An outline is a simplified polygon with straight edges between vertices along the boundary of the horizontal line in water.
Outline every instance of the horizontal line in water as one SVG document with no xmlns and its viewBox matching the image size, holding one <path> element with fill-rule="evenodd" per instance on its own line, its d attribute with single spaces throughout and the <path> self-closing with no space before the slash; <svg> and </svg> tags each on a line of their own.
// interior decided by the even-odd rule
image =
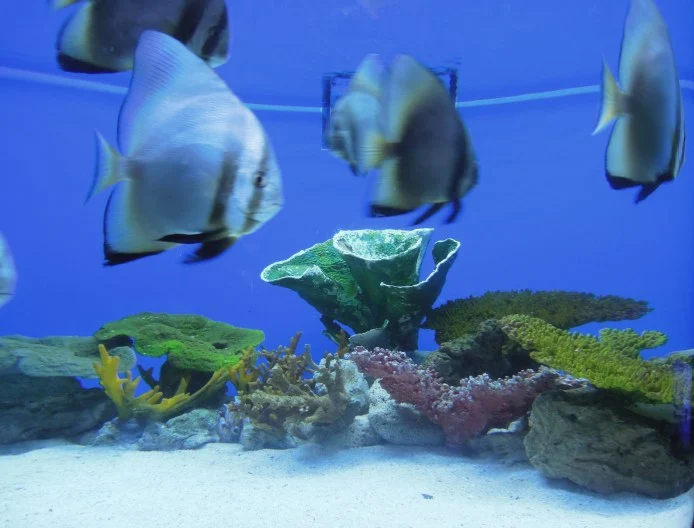
<svg viewBox="0 0 694 528">
<path fill-rule="evenodd" d="M 4 78 L 81 90 L 85 90 L 109 94 L 122 95 L 126 94 L 127 88 L 94 81 L 70 78 L 62 76 L 0 66 L 0 78 Z M 599 85 L 584 86 L 564 89 L 529 93 L 510 96 L 456 102 L 456 108 L 465 108 L 519 103 L 531 101 L 567 97 L 601 92 Z M 248 107 L 257 111 L 280 112 L 309 113 L 322 113 L 322 107 L 282 105 L 247 103 Z M 681 87 L 686 90 L 694 91 L 694 80 L 681 80 Z"/>
</svg>

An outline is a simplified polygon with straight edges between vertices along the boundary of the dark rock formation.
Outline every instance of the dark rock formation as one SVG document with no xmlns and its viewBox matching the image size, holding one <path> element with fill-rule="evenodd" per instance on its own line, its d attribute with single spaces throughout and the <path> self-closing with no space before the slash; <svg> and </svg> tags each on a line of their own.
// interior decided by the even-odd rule
<svg viewBox="0 0 694 528">
<path fill-rule="evenodd" d="M 595 389 L 584 388 L 571 391 L 553 391 L 542 394 L 534 402 L 530 417 L 530 430 L 524 441 L 526 452 L 531 463 L 547 477 L 568 479 L 582 486 L 601 493 L 634 492 L 657 498 L 670 498 L 685 492 L 694 485 L 694 453 L 677 453 L 673 446 L 674 427 L 668 423 L 641 416 L 625 409 L 623 403 L 606 393 Z"/>
</svg>

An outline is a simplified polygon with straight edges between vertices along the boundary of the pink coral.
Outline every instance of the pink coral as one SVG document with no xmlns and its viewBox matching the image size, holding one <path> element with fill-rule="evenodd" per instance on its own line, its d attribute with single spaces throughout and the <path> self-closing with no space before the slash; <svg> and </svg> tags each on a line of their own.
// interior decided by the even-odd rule
<svg viewBox="0 0 694 528">
<path fill-rule="evenodd" d="M 442 427 L 448 444 L 453 446 L 462 445 L 469 439 L 485 432 L 491 428 L 505 426 L 527 412 L 538 394 L 554 386 L 560 377 L 555 371 L 542 367 L 538 371 L 524 370 L 513 376 L 495 380 L 486 374 L 462 379 L 458 387 L 443 383 L 434 370 L 418 368 L 403 352 L 395 352 L 378 348 L 370 351 L 358 346 L 349 356 L 366 375 L 380 379 L 381 386 L 398 402 L 412 404 L 433 422 Z"/>
</svg>

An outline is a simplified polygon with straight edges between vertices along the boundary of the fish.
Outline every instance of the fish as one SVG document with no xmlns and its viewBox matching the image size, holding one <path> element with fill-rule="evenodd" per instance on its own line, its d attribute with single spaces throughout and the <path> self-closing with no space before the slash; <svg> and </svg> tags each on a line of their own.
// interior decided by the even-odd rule
<svg viewBox="0 0 694 528">
<path fill-rule="evenodd" d="M 15 295 L 17 280 L 17 272 L 14 258 L 6 239 L 0 232 L 0 308 L 8 303 Z"/>
<path fill-rule="evenodd" d="M 328 145 L 334 155 L 347 161 L 354 176 L 363 176 L 370 170 L 377 167 L 376 161 L 372 155 L 374 149 L 364 147 L 382 134 L 381 119 L 381 103 L 382 93 L 381 86 L 384 70 L 378 54 L 370 54 L 363 59 L 352 77 L 346 94 L 338 99 L 331 113 L 328 134 Z"/>
<path fill-rule="evenodd" d="M 412 56 L 402 54 L 395 57 L 387 73 L 382 102 L 384 135 L 363 147 L 376 150 L 368 154 L 381 168 L 369 204 L 369 216 L 376 217 L 403 215 L 425 205 L 430 205 L 412 224 L 416 225 L 422 223 L 448 204 L 452 204 L 452 212 L 445 218 L 445 223 L 453 223 L 462 209 L 461 199 L 477 185 L 479 178 L 478 162 L 470 135 L 446 89 L 437 76 Z"/>
<path fill-rule="evenodd" d="M 602 108 L 593 136 L 616 120 L 607 145 L 605 159 L 605 172 L 610 188 L 617 190 L 640 187 L 634 203 L 644 201 L 663 184 L 674 180 L 681 170 L 685 160 L 686 135 L 683 104 L 678 71 L 667 26 L 653 0 L 631 0 L 624 26 L 619 62 L 619 77 L 621 88 L 617 83 L 605 58 L 603 58 L 602 89 Z"/>
<path fill-rule="evenodd" d="M 86 198 L 86 203 L 96 194 L 113 186 L 104 213 L 103 225 L 105 266 L 115 266 L 160 253 L 183 244 L 199 244 L 198 249 L 183 260 L 187 264 L 217 258 L 234 244 L 236 240 L 257 230 L 279 212 L 284 203 L 281 173 L 270 139 L 255 114 L 241 102 L 214 70 L 177 40 L 161 32 L 149 30 L 143 32 L 136 49 L 133 73 L 128 91 L 118 117 L 118 151 L 96 130 L 97 160 L 94 179 Z"/>
<path fill-rule="evenodd" d="M 180 41 L 212 67 L 222 66 L 228 59 L 229 37 L 228 15 L 225 0 L 53 0 L 53 8 L 62 8 L 76 3 L 80 4 L 60 29 L 56 44 L 58 65 L 63 71 L 90 74 L 127 71 L 132 69 L 134 50 L 143 31 L 149 29 L 165 33 Z"/>
</svg>

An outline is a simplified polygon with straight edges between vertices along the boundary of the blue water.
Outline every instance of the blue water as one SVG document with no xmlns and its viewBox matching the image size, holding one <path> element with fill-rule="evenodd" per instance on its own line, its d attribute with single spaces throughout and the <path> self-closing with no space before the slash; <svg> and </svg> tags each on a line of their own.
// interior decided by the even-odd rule
<svg viewBox="0 0 694 528">
<path fill-rule="evenodd" d="M 29 80 L 26 71 L 126 87 L 130 74 L 91 76 L 60 73 L 54 62 L 54 37 L 67 13 L 33 2 L 3 2 L 2 19 L 17 31 L 0 31 L 0 67 L 0 85 L 1 146 L 0 225 L 15 255 L 19 276 L 17 297 L 0 311 L 0 335 L 90 335 L 104 323 L 142 311 L 196 313 L 235 325 L 264 329 L 268 348 L 284 343 L 299 329 L 318 355 L 335 347 L 323 334 L 318 313 L 291 290 L 265 284 L 258 276 L 265 266 L 329 238 L 340 229 L 407 228 L 416 215 L 386 219 L 367 219 L 364 208 L 372 178 L 354 178 L 342 161 L 321 150 L 321 122 L 319 112 L 257 111 L 273 143 L 284 179 L 286 205 L 280 214 L 257 232 L 242 239 L 221 258 L 194 267 L 180 264 L 187 247 L 114 268 L 102 268 L 102 219 L 107 192 L 84 205 L 95 165 L 94 128 L 115 145 L 116 119 L 123 96 Z M 464 199 L 464 212 L 453 225 L 442 225 L 443 213 L 426 222 L 426 227 L 436 227 L 433 240 L 454 237 L 463 244 L 437 305 L 449 299 L 517 288 L 578 290 L 648 300 L 655 310 L 642 319 L 608 326 L 667 332 L 670 342 L 655 354 L 694 347 L 693 223 L 694 169 L 690 158 L 675 183 L 666 184 L 639 206 L 633 204 L 634 191 L 611 191 L 604 177 L 604 152 L 609 133 L 590 137 L 599 112 L 599 95 L 594 93 L 502 105 L 466 106 L 461 110 L 480 159 L 480 184 Z M 355 68 L 365 53 L 410 53 L 432 67 L 459 62 L 460 102 L 598 84 L 603 53 L 615 69 L 627 0 L 442 2 L 391 0 L 372 18 L 358 1 L 293 2 L 258 0 L 229 3 L 232 28 L 231 60 L 216 71 L 246 103 L 320 107 L 320 77 L 323 72 Z M 669 27 L 682 79 L 694 79 L 694 48 L 690 45 L 694 4 L 688 0 L 662 0 L 658 3 Z M 692 83 L 683 89 L 686 117 L 694 116 Z M 422 330 L 420 348 L 434 348 L 432 333 Z M 432 268 L 429 252 L 423 274 Z M 605 325 L 588 325 L 591 332 Z"/>
</svg>

